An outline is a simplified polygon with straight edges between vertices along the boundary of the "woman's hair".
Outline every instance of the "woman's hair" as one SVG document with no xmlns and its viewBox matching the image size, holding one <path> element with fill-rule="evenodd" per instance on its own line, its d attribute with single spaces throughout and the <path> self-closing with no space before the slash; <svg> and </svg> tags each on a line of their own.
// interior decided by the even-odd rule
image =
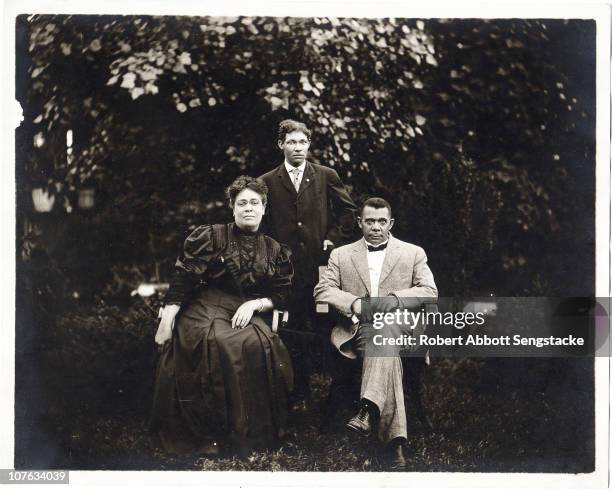
<svg viewBox="0 0 612 490">
<path fill-rule="evenodd" d="M 261 196 L 262 202 L 265 205 L 267 201 L 268 188 L 264 181 L 258 178 L 243 175 L 235 179 L 226 189 L 226 195 L 229 200 L 230 207 L 233 207 L 236 196 L 245 189 L 249 189 L 257 193 Z"/>
</svg>

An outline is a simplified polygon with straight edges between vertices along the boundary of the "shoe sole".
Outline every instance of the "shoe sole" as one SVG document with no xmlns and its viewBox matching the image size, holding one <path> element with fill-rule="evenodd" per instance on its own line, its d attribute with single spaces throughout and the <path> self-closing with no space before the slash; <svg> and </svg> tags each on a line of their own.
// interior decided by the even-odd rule
<svg viewBox="0 0 612 490">
<path fill-rule="evenodd" d="M 370 436 L 371 435 L 371 431 L 366 432 L 361 429 L 348 423 L 344 426 L 347 428 L 351 431 L 365 438 Z"/>
</svg>

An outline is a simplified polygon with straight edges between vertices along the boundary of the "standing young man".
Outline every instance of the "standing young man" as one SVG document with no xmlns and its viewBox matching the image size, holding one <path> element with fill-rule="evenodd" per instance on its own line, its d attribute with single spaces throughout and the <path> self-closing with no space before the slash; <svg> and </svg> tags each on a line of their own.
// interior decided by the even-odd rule
<svg viewBox="0 0 612 490">
<path fill-rule="evenodd" d="M 311 131 L 303 123 L 292 120 L 284 120 L 279 124 L 278 145 L 284 156 L 284 161 L 274 169 L 261 176 L 269 188 L 268 203 L 264 225 L 266 232 L 278 241 L 291 247 L 294 270 L 293 300 L 290 310 L 290 323 L 295 330 L 311 330 L 314 312 L 313 289 L 318 280 L 318 266 L 325 264 L 329 251 L 336 246 L 342 245 L 350 239 L 354 224 L 356 207 L 336 171 L 328 167 L 308 162 L 307 156 L 311 141 Z M 309 369 L 303 346 L 297 341 L 293 346 L 289 345 L 294 360 L 295 378 L 294 408 L 305 408 L 305 401 L 309 394 Z"/>
</svg>

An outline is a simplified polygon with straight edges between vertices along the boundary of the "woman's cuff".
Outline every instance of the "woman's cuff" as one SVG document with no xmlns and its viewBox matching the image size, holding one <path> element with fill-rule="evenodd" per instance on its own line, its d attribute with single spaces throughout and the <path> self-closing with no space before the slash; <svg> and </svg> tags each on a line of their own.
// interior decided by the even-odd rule
<svg viewBox="0 0 612 490">
<path fill-rule="evenodd" d="M 272 310 L 274 308 L 274 304 L 272 300 L 267 297 L 263 297 L 265 298 L 258 298 L 257 300 L 260 304 L 258 308 L 257 309 L 258 312 L 264 312 Z"/>
</svg>

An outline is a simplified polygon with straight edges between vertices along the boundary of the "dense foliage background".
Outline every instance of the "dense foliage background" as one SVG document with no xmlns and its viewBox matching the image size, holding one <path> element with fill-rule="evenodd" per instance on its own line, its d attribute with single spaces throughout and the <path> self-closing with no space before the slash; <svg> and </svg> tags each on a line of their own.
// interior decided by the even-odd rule
<svg viewBox="0 0 612 490">
<path fill-rule="evenodd" d="M 87 221 L 95 223 L 107 261 L 148 264 L 174 256 L 188 225 L 224 215 L 223 187 L 241 173 L 258 175 L 278 164 L 280 156 L 275 144 L 277 123 L 288 115 L 305 121 L 315 130 L 312 159 L 336 168 L 359 200 L 368 193 L 389 197 L 397 215 L 396 234 L 426 246 L 443 293 L 453 294 L 492 289 L 498 294 L 589 293 L 592 289 L 593 263 L 571 257 L 592 256 L 594 207 L 594 23 L 589 21 L 515 20 L 504 21 L 383 19 L 207 18 L 72 16 L 35 16 L 18 18 L 18 97 L 24 106 L 26 120 L 18 133 L 20 153 L 18 181 L 25 208 L 33 187 L 42 185 L 58 195 L 56 212 L 65 216 L 80 188 L 96 188 L 98 200 Z M 74 131 L 72 155 L 66 156 L 66 131 Z"/>
<path fill-rule="evenodd" d="M 47 443 L 63 462 L 72 443 L 101 448 L 91 433 L 87 445 L 69 421 L 72 416 L 80 430 L 92 423 L 78 418 L 93 411 L 109 418 L 118 396 L 124 403 L 122 411 L 142 420 L 147 409 L 137 404 L 146 395 L 155 357 L 150 346 L 155 308 L 128 295 L 140 282 L 164 280 L 188 229 L 197 223 L 229 220 L 222 189 L 239 174 L 258 175 L 281 163 L 276 143 L 277 122 L 289 116 L 306 122 L 314 131 L 311 160 L 336 168 L 358 202 L 370 194 L 388 198 L 394 207 L 396 236 L 424 246 L 442 296 L 494 293 L 498 295 L 593 295 L 594 286 L 595 23 L 582 20 L 503 20 L 153 17 L 147 16 L 31 16 L 17 18 L 17 97 L 23 106 L 25 120 L 16 133 L 17 154 L 18 320 L 17 344 L 18 407 L 24 408 L 17 424 L 39 423 L 54 428 Z M 590 367 L 569 365 L 568 378 L 585 375 L 583 387 L 567 387 L 580 402 L 575 408 L 587 446 L 592 428 Z M 56 201 L 50 213 L 36 213 L 32 203 L 32 190 L 41 188 Z M 482 365 L 466 363 L 458 367 L 447 363 L 429 373 L 435 383 L 456 369 L 471 369 L 482 377 Z M 30 413 L 35 401 L 55 399 L 46 415 Z M 18 446 L 24 466 L 31 462 L 30 440 Z M 79 202 L 80 194 L 95 191 L 92 208 Z M 582 464 L 568 456 L 572 469 L 589 466 L 590 445 Z M 517 406 L 533 404 L 532 393 L 523 392 Z M 431 402 L 448 408 L 450 402 L 432 396 Z M 525 412 L 525 428 L 537 422 Z M 76 365 L 79 375 L 63 378 Z M 100 398 L 112 400 L 106 413 Z M 560 445 L 553 441 L 544 445 L 552 451 Z M 114 438 L 110 448 L 127 444 Z M 67 394 L 78 391 L 78 402 Z"/>
</svg>

